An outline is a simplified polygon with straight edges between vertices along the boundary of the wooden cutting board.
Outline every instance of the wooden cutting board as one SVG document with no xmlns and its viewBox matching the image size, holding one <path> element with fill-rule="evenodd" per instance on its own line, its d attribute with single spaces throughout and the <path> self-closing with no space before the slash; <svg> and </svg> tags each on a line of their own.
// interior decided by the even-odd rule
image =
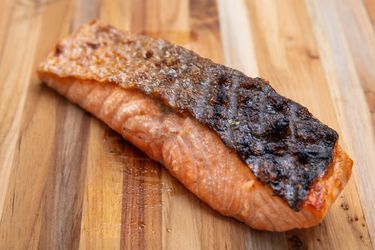
<svg viewBox="0 0 375 250">
<path fill-rule="evenodd" d="M 0 0 L 0 249 L 123 249 L 282 249 L 293 248 L 328 249 L 372 249 L 375 245 L 375 138 L 374 134 L 375 86 L 375 0 L 218 0 L 179 0 Z M 164 38 L 193 50 L 203 56 L 243 71 L 249 75 L 265 77 L 278 92 L 303 104 L 315 115 L 340 133 L 341 143 L 355 161 L 352 178 L 321 225 L 311 229 L 277 233 L 256 231 L 235 220 L 221 216 L 195 197 L 165 171 L 162 166 L 154 162 L 99 121 L 40 84 L 35 73 L 38 64 L 56 42 L 82 23 L 94 18 L 126 30 Z"/>
</svg>

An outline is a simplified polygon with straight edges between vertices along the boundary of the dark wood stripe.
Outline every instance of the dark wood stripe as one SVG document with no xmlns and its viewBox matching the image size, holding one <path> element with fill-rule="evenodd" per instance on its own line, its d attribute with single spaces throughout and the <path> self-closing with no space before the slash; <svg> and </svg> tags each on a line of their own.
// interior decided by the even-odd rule
<svg viewBox="0 0 375 250">
<path fill-rule="evenodd" d="M 198 48 L 194 51 L 199 53 L 199 55 L 203 57 L 207 57 L 213 60 L 217 63 L 224 63 L 222 53 L 222 46 L 221 44 L 219 18 L 217 4 L 216 0 L 190 0 L 190 18 L 191 36 L 192 42 L 199 42 L 200 46 L 202 46 L 201 50 Z M 198 49 L 200 51 L 195 51 Z M 209 35 L 213 37 L 207 36 Z"/>
<path fill-rule="evenodd" d="M 86 160 L 88 148 L 88 139 L 90 135 L 90 125 L 92 116 L 76 106 L 71 104 L 61 97 L 55 97 L 59 99 L 56 108 L 56 125 L 54 148 L 51 157 L 51 167 L 44 191 L 42 209 L 41 207 L 42 221 L 39 243 L 39 248 L 44 249 L 79 249 L 83 199 L 84 195 L 86 174 Z M 70 27 L 71 31 L 81 24 L 93 19 L 97 18 L 99 14 L 100 0 L 79 0 L 75 2 L 75 12 Z"/>
<path fill-rule="evenodd" d="M 41 210 L 42 218 L 42 222 L 39 246 L 42 249 L 77 249 L 79 245 L 79 241 L 85 178 L 86 174 L 86 167 L 87 145 L 90 128 L 90 116 L 82 110 L 56 95 L 59 100 L 56 107 L 56 118 L 57 124 L 55 132 L 55 138 L 53 154 L 51 156 L 50 169 L 42 200 L 43 204 Z"/>
<path fill-rule="evenodd" d="M 112 136 L 112 140 L 116 141 L 117 149 L 122 151 L 124 167 L 123 174 L 123 198 L 121 222 L 121 249 L 141 249 L 147 248 L 157 249 L 162 247 L 157 245 L 161 240 L 161 234 L 160 230 L 161 226 L 161 190 L 162 186 L 161 181 L 161 170 L 162 166 L 154 162 L 132 145 L 125 141 L 117 134 Z"/>
<path fill-rule="evenodd" d="M 221 39 L 219 17 L 217 1 L 213 0 L 190 0 L 190 24 L 193 44 L 191 49 L 202 56 L 207 57 L 218 63 L 224 63 L 223 53 Z M 215 249 L 220 245 L 215 241 L 221 241 L 229 249 L 245 249 L 246 234 L 249 230 L 247 226 L 233 219 L 224 217 L 212 209 L 202 202 L 201 203 L 200 208 L 202 208 L 202 216 L 199 223 L 203 224 L 200 233 L 200 240 L 204 249 Z M 218 95 L 218 93 L 210 93 L 209 95 L 213 96 Z M 214 237 L 212 240 L 212 234 Z"/>
<path fill-rule="evenodd" d="M 132 14 L 130 18 L 130 28 L 132 32 L 140 33 L 145 32 L 146 32 L 147 28 L 146 22 L 147 18 L 149 18 L 147 11 L 147 0 L 140 0 L 136 1 L 130 1 L 130 7 L 132 11 L 131 12 Z"/>
<path fill-rule="evenodd" d="M 123 200 L 121 222 L 121 241 L 120 243 L 121 249 L 161 249 L 162 244 L 161 231 L 162 212 L 161 201 L 162 192 L 161 171 L 162 166 L 154 162 L 134 146 L 123 140 L 121 147 L 125 156 L 124 161 L 123 184 Z M 152 5 L 152 0 L 141 0 L 137 1 L 130 1 L 131 14 L 130 19 L 130 31 L 137 33 L 145 33 L 149 32 L 148 24 L 158 19 L 155 15 L 159 14 L 159 10 L 151 9 Z M 160 26 L 158 21 L 156 27 Z"/>
<path fill-rule="evenodd" d="M 368 15 L 371 21 L 374 32 L 375 30 L 375 0 L 361 0 L 363 1 Z"/>
</svg>

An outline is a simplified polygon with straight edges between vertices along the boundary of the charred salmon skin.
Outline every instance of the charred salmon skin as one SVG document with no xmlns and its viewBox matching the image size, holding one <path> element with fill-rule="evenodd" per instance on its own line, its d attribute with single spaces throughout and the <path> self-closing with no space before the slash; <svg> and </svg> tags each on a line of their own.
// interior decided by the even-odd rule
<svg viewBox="0 0 375 250">
<path fill-rule="evenodd" d="M 93 21 L 82 26 L 70 36 L 58 43 L 39 67 L 38 72 L 41 81 L 101 120 L 147 154 L 150 158 L 163 164 L 171 174 L 202 200 L 222 214 L 236 218 L 256 229 L 278 231 L 311 227 L 321 222 L 328 210 L 351 176 L 352 161 L 338 144 L 338 134 L 315 118 L 305 107 L 280 95 L 263 79 L 249 77 L 238 71 L 203 58 L 191 51 L 163 40 L 122 32 L 113 27 Z"/>
</svg>

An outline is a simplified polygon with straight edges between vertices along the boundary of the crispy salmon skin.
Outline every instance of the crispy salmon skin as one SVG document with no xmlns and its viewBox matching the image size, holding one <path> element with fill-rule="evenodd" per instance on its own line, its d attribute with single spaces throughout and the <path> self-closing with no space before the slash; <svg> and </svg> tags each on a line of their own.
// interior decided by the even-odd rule
<svg viewBox="0 0 375 250">
<path fill-rule="evenodd" d="M 93 22 L 83 26 L 56 46 L 39 68 L 39 76 L 43 82 L 100 119 L 146 153 L 151 158 L 161 163 L 192 192 L 222 214 L 234 217 L 257 229 L 279 231 L 313 226 L 321 221 L 331 205 L 350 177 L 352 162 L 337 143 L 338 136 L 336 132 L 313 117 L 306 108 L 276 93 L 267 82 L 259 78 L 250 78 L 237 71 L 200 57 L 193 52 L 160 39 L 156 40 L 148 37 L 124 33 L 112 27 Z"/>
</svg>

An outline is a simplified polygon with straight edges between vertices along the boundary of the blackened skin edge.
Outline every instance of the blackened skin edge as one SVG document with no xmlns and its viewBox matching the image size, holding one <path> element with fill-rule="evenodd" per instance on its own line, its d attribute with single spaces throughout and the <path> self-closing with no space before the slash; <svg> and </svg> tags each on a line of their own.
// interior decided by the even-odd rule
<svg viewBox="0 0 375 250">
<path fill-rule="evenodd" d="M 240 72 L 200 57 L 196 54 L 186 49 L 165 42 L 162 50 L 152 49 L 154 55 L 164 51 L 159 57 L 164 59 L 152 61 L 157 69 L 137 74 L 134 80 L 136 87 L 149 95 L 156 96 L 169 106 L 181 113 L 188 113 L 200 122 L 214 130 L 226 145 L 235 151 L 250 168 L 256 177 L 262 182 L 269 185 L 277 195 L 283 198 L 293 210 L 298 211 L 300 206 L 305 199 L 311 186 L 316 178 L 324 174 L 332 158 L 334 147 L 339 135 L 333 130 L 319 121 L 303 106 L 278 94 L 266 81 L 260 78 L 250 78 Z M 147 60 L 153 60 L 145 52 Z M 156 71 L 157 77 L 149 77 Z"/>
<path fill-rule="evenodd" d="M 112 27 L 94 24 L 83 39 L 63 42 L 59 45 L 61 57 L 73 46 L 76 55 L 84 64 L 80 71 L 88 70 L 99 79 L 108 80 L 125 88 L 135 87 L 147 95 L 156 97 L 177 112 L 188 114 L 215 131 L 229 148 L 233 149 L 250 168 L 256 177 L 262 182 L 269 185 L 277 195 L 283 198 L 296 212 L 306 197 L 313 182 L 324 173 L 330 163 L 338 136 L 336 132 L 313 117 L 305 107 L 280 95 L 262 78 L 251 78 L 236 70 L 212 62 L 199 56 L 191 51 L 160 39 L 156 40 L 149 37 L 126 34 Z M 74 58 L 63 61 L 75 71 L 81 65 L 73 65 L 78 60 Z M 100 58 L 100 62 L 96 62 L 94 58 Z M 90 43 L 95 41 L 95 47 Z"/>
</svg>

